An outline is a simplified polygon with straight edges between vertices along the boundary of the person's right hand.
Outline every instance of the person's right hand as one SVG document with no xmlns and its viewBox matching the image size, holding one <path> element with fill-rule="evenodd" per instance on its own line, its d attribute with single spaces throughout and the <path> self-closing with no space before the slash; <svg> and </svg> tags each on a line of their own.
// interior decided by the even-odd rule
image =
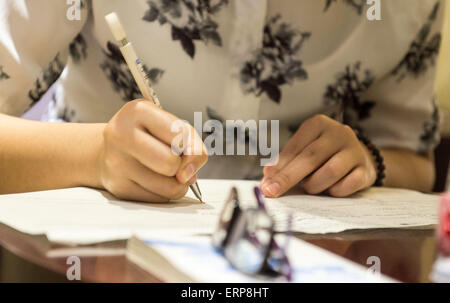
<svg viewBox="0 0 450 303">
<path fill-rule="evenodd" d="M 100 181 L 104 188 L 117 197 L 121 199 L 150 202 L 165 202 L 183 197 L 188 190 L 188 186 L 194 184 L 197 179 L 197 172 L 206 162 L 208 158 L 206 150 L 200 137 L 190 125 L 184 124 L 184 131 L 188 131 L 192 134 L 185 145 L 184 149 L 195 146 L 201 146 L 200 155 L 185 155 L 178 156 L 171 149 L 172 141 L 180 134 L 172 131 L 173 123 L 180 123 L 179 119 L 159 108 L 151 102 L 143 100 L 136 100 L 128 103 L 116 114 L 106 126 L 103 133 L 103 146 L 99 156 L 100 166 Z"/>
</svg>

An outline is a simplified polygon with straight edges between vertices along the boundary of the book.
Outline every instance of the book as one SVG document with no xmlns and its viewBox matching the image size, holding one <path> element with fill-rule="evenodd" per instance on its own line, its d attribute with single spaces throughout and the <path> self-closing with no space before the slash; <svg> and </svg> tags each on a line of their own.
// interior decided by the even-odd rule
<svg viewBox="0 0 450 303">
<path fill-rule="evenodd" d="M 205 283 L 247 283 L 270 282 L 286 282 L 283 277 L 273 279 L 246 275 L 233 268 L 225 257 L 213 247 L 209 236 L 168 237 L 160 236 L 154 236 L 143 239 L 135 237 L 128 240 L 126 254 L 128 259 L 153 275 L 162 282 L 179 283 L 190 283 L 194 282 Z M 320 248 L 306 242 L 296 239 L 291 239 L 287 253 L 293 270 L 293 277 L 292 282 L 300 283 L 305 282 L 344 282 L 369 283 L 396 282 L 389 278 Z"/>
</svg>

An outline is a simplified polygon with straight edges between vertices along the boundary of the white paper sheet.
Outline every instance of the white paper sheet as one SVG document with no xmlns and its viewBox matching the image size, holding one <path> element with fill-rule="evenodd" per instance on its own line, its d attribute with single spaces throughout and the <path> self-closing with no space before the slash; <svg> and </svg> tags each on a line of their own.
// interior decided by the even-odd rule
<svg viewBox="0 0 450 303">
<path fill-rule="evenodd" d="M 199 203 L 190 192 L 187 197 L 179 201 L 166 204 L 150 204 L 119 201 L 106 192 L 85 188 L 79 188 L 0 196 L 0 222 L 25 233 L 34 234 L 45 234 L 52 241 L 65 243 L 84 244 L 120 239 L 126 239 L 134 235 L 145 235 L 163 232 L 176 235 L 184 234 L 211 233 L 215 228 L 219 213 L 231 187 L 237 186 L 244 205 L 249 206 L 256 205 L 252 188 L 259 183 L 251 181 L 213 180 L 200 180 L 199 184 L 206 204 Z M 311 233 L 324 233 L 339 232 L 350 229 L 386 228 L 429 226 L 437 223 L 437 196 L 421 194 L 415 191 L 374 188 L 350 198 L 340 199 L 293 194 L 277 199 L 266 199 L 266 205 L 276 220 L 279 231 L 284 229 L 288 212 L 294 215 L 293 231 Z"/>
<path fill-rule="evenodd" d="M 440 256 L 439 256 L 435 263 L 433 267 L 433 270 L 430 276 L 431 281 L 435 282 L 436 283 L 450 283 L 450 257 Z"/>
</svg>

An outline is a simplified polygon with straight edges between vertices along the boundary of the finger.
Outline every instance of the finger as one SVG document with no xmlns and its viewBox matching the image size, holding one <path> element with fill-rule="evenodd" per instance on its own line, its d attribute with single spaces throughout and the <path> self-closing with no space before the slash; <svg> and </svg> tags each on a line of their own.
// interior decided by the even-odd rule
<svg viewBox="0 0 450 303">
<path fill-rule="evenodd" d="M 314 173 L 303 181 L 302 186 L 307 193 L 315 195 L 323 192 L 335 184 L 349 173 L 352 169 L 358 165 L 358 162 L 350 151 L 344 151 L 336 154 Z"/>
<path fill-rule="evenodd" d="M 208 159 L 207 151 L 201 139 L 196 132 L 195 129 L 191 128 L 189 137 L 193 137 L 188 140 L 188 144 L 184 147 L 181 165 L 176 177 L 179 182 L 185 185 L 192 177 L 196 175 L 199 169 L 204 166 Z"/>
<path fill-rule="evenodd" d="M 272 177 L 267 179 L 266 180 L 261 187 L 264 194 L 269 197 L 276 197 L 283 194 L 317 169 L 339 151 L 340 145 L 334 143 L 332 139 L 323 136 L 309 145 L 294 159 Z"/>
<path fill-rule="evenodd" d="M 355 193 L 360 190 L 364 189 L 368 185 L 367 178 L 368 178 L 364 167 L 360 166 L 355 169 L 347 176 L 330 188 L 328 192 L 331 196 L 338 197 L 346 197 Z"/>
<path fill-rule="evenodd" d="M 175 138 L 181 134 L 183 130 L 180 127 L 177 132 L 172 130 L 174 125 L 181 125 L 180 122 L 181 120 L 175 116 L 165 111 L 149 101 L 143 100 L 135 103 L 137 116 L 135 118 L 138 124 L 140 125 L 153 136 L 163 142 L 169 146 L 171 145 Z M 182 123 L 187 126 L 189 124 Z"/>
<path fill-rule="evenodd" d="M 174 153 L 171 148 L 143 130 L 141 129 L 135 129 L 133 133 L 134 137 L 128 152 L 132 156 L 149 169 L 159 174 L 169 177 L 174 177 L 181 167 L 182 158 Z"/>
<path fill-rule="evenodd" d="M 207 161 L 208 158 L 206 149 L 199 135 L 193 127 L 170 114 L 153 105 L 153 104 L 148 105 L 144 100 L 142 110 L 139 111 L 138 123 L 141 123 L 149 133 L 171 147 L 172 153 L 179 155 L 183 152 L 182 162 L 177 168 L 177 179 L 184 184 L 188 182 Z M 143 114 L 152 117 L 151 123 L 148 118 L 142 117 Z M 164 175 L 172 176 L 173 170 L 168 174 L 164 171 Z M 157 172 L 161 171 L 151 168 Z M 175 167 L 173 164 L 171 168 Z"/>
<path fill-rule="evenodd" d="M 182 184 L 187 184 L 191 178 L 192 178 L 196 175 L 199 170 L 206 162 L 208 158 L 207 154 L 203 154 L 199 156 L 183 156 L 182 161 L 181 167 L 179 171 L 176 176 L 177 180 Z"/>
<path fill-rule="evenodd" d="M 178 182 L 176 178 L 172 177 L 167 177 L 156 173 L 144 166 L 139 162 L 133 159 L 130 159 L 130 164 L 128 173 L 129 175 L 129 179 L 133 181 L 147 191 L 158 195 L 159 196 L 172 200 L 176 200 L 184 197 L 188 189 L 188 185 L 182 184 Z"/>
<path fill-rule="evenodd" d="M 112 194 L 118 198 L 124 200 L 135 201 L 146 202 L 157 203 L 161 203 L 168 202 L 168 199 L 155 194 L 150 192 L 146 190 L 136 183 L 130 180 L 129 180 L 123 184 L 121 189 L 117 190 Z"/>
<path fill-rule="evenodd" d="M 282 169 L 298 155 L 305 148 L 320 137 L 325 129 L 326 125 L 328 124 L 331 119 L 323 115 L 317 115 L 310 119 L 309 119 L 302 124 L 299 129 L 289 141 L 282 151 L 279 156 L 277 165 L 273 166 L 268 166 L 264 168 L 264 174 L 267 179 L 273 176 Z"/>
<path fill-rule="evenodd" d="M 199 176 L 195 175 L 186 183 L 190 186 L 196 183 L 198 178 L 198 177 Z"/>
</svg>

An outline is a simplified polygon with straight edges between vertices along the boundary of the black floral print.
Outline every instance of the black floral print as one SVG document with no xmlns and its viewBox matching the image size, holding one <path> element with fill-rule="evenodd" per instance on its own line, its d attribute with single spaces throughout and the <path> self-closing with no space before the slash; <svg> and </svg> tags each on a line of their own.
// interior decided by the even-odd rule
<svg viewBox="0 0 450 303">
<path fill-rule="evenodd" d="M 69 48 L 69 52 L 73 62 L 77 63 L 81 61 L 81 59 L 85 59 L 87 56 L 87 44 L 84 38 L 81 34 L 78 34 L 72 42 L 70 43 Z"/>
<path fill-rule="evenodd" d="M 65 66 L 65 65 L 61 60 L 58 53 L 55 57 L 49 64 L 47 68 L 43 70 L 40 76 L 36 79 L 34 83 L 34 87 L 28 93 L 29 97 L 32 101 L 32 105 L 39 101 L 41 98 L 53 84 L 57 81 L 61 74 Z"/>
<path fill-rule="evenodd" d="M 433 100 L 433 111 L 431 116 L 429 120 L 423 123 L 423 132 L 420 138 L 420 144 L 419 153 L 425 153 L 431 150 L 436 147 L 439 142 L 440 138 L 439 133 L 439 128 L 440 116 L 438 107 L 436 101 L 436 97 Z"/>
<path fill-rule="evenodd" d="M 435 65 L 435 62 L 439 52 L 441 40 L 441 33 L 437 33 L 430 37 L 432 24 L 436 20 L 440 5 L 437 1 L 425 25 L 423 26 L 418 35 L 412 43 L 406 55 L 398 65 L 392 72 L 392 75 L 398 77 L 398 81 L 402 80 L 409 74 L 417 78 L 426 72 L 428 68 Z"/>
<path fill-rule="evenodd" d="M 142 19 L 149 22 L 157 22 L 161 25 L 169 24 L 171 27 L 172 39 L 181 43 L 183 49 L 191 58 L 195 58 L 196 49 L 194 41 L 199 40 L 205 43 L 211 42 L 218 46 L 222 46 L 222 40 L 218 30 L 218 25 L 211 17 L 220 11 L 222 7 L 228 4 L 228 0 L 148 0 L 149 8 Z"/>
<path fill-rule="evenodd" d="M 10 76 L 3 70 L 3 66 L 0 66 L 0 81 L 2 80 L 6 80 L 10 78 Z"/>
<path fill-rule="evenodd" d="M 120 93 L 123 101 L 129 101 L 141 98 L 143 97 L 123 57 L 118 46 L 108 41 L 107 46 L 108 51 L 104 53 L 106 58 L 100 66 L 113 85 L 115 90 Z M 150 69 L 144 65 L 144 69 L 147 74 L 150 81 L 154 84 L 158 82 L 165 72 L 158 68 L 154 68 Z"/>
<path fill-rule="evenodd" d="M 355 64 L 346 66 L 345 71 L 337 75 L 335 83 L 327 86 L 324 96 L 325 104 L 338 107 L 342 106 L 344 111 L 343 122 L 356 128 L 360 128 L 358 122 L 366 119 L 370 117 L 371 111 L 375 105 L 375 102 L 371 100 L 361 100 L 361 95 L 369 89 L 374 82 L 375 78 L 369 70 L 363 70 L 360 62 L 356 62 Z"/>
<path fill-rule="evenodd" d="M 56 117 L 59 121 L 68 122 L 77 122 L 75 121 L 75 117 L 76 113 L 75 110 L 67 108 L 67 107 L 58 108 L 55 94 L 53 92 L 52 97 L 52 99 L 51 100 L 53 108 L 57 109 L 56 112 Z M 81 121 L 76 121 L 79 122 Z"/>
<path fill-rule="evenodd" d="M 223 124 L 225 123 L 225 119 L 221 116 L 213 109 L 208 106 L 206 108 L 207 115 L 210 120 L 216 120 L 222 123 Z"/>
<path fill-rule="evenodd" d="M 364 6 L 366 5 L 366 0 L 344 0 L 344 2 L 354 8 L 360 16 L 362 14 Z M 335 3 L 339 0 L 326 0 L 325 11 L 327 11 L 333 3 Z"/>
<path fill-rule="evenodd" d="M 297 58 L 298 55 L 304 43 L 311 35 L 309 32 L 303 32 L 293 28 L 288 24 L 280 21 L 282 16 L 277 15 L 268 21 L 264 28 L 263 47 L 253 54 L 253 59 L 245 63 L 240 73 L 241 85 L 244 93 L 251 93 L 259 96 L 265 93 L 273 102 L 280 103 L 282 98 L 282 94 L 280 86 L 287 84 L 291 84 L 296 80 L 306 80 L 308 76 L 307 72 L 303 67 L 302 61 Z"/>
</svg>

